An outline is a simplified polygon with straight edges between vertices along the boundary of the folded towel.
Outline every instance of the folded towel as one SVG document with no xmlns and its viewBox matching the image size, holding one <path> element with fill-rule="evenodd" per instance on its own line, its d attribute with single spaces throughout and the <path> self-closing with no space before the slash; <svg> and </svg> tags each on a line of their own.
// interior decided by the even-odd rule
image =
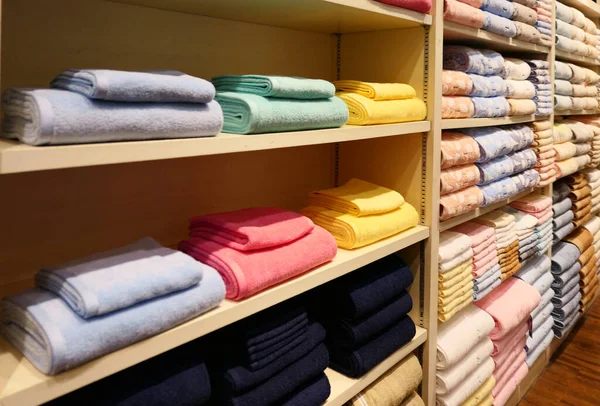
<svg viewBox="0 0 600 406">
<path fill-rule="evenodd" d="M 442 94 L 446 96 L 453 95 L 468 95 L 472 91 L 473 83 L 470 77 L 464 72 L 448 70 L 442 70 Z M 445 0 L 445 20 L 448 13 L 456 7 L 459 9 L 464 8 L 481 13 L 483 24 L 484 18 L 484 13 L 456 0 Z"/>
<path fill-rule="evenodd" d="M 451 391 L 462 383 L 467 376 L 471 373 L 481 364 L 489 358 L 493 348 L 493 343 L 489 338 L 485 338 L 472 349 L 461 362 L 445 370 L 438 371 L 436 377 L 436 394 L 445 394 Z"/>
<path fill-rule="evenodd" d="M 430 10 L 432 5 L 431 0 L 376 0 L 376 1 L 397 7 L 404 8 L 416 11 L 423 13 L 428 13 Z"/>
<path fill-rule="evenodd" d="M 399 193 L 393 190 L 358 179 L 352 178 L 343 185 L 335 188 L 321 190 L 310 193 L 308 205 L 313 206 L 317 206 L 360 217 L 391 212 L 400 208 L 405 202 L 404 197 Z"/>
<path fill-rule="evenodd" d="M 515 172 L 514 161 L 508 156 L 502 156 L 483 163 L 476 163 L 476 169 L 478 169 L 479 181 L 476 183 L 481 186 L 482 185 L 488 184 L 494 181 L 511 175 Z"/>
<path fill-rule="evenodd" d="M 484 0 L 481 5 L 480 9 L 499 16 L 509 19 L 511 18 L 514 12 L 513 4 L 505 0 Z"/>
<path fill-rule="evenodd" d="M 449 320 L 460 311 L 466 307 L 473 302 L 473 296 L 470 294 L 465 294 L 462 298 L 462 302 L 454 305 L 450 310 L 444 309 L 438 310 L 438 321 L 445 322 Z"/>
<path fill-rule="evenodd" d="M 443 53 L 443 69 L 460 71 L 468 73 L 473 73 L 486 76 L 493 75 L 498 75 L 502 73 L 504 60 L 500 54 L 494 51 L 488 50 L 479 50 L 464 46 L 454 45 L 444 46 Z"/>
<path fill-rule="evenodd" d="M 219 133 L 223 124 L 223 116 L 220 105 L 214 101 L 205 104 L 201 103 L 127 103 L 93 100 L 74 92 L 52 89 L 7 89 L 3 95 L 3 109 L 4 115 L 2 135 L 32 145 L 55 145 L 156 139 L 213 136 Z"/>
<path fill-rule="evenodd" d="M 496 383 L 495 379 L 492 375 L 467 399 L 463 402 L 462 406 L 485 406 L 492 405 L 493 400 L 491 392 Z"/>
<path fill-rule="evenodd" d="M 484 11 L 486 18 L 482 29 L 502 36 L 510 38 L 515 37 L 517 33 L 517 29 L 515 23 L 507 18 L 501 17 L 486 11 Z"/>
<path fill-rule="evenodd" d="M 420 98 L 413 98 L 401 100 L 388 100 L 376 101 L 358 94 L 341 92 L 337 94 L 345 103 L 349 112 L 348 124 L 353 125 L 366 125 L 396 123 L 424 120 L 427 115 L 427 109 L 425 104 Z"/>
<path fill-rule="evenodd" d="M 448 271 L 443 273 L 440 272 L 438 275 L 438 281 L 441 283 L 448 281 L 458 276 L 463 274 L 468 269 L 472 272 L 472 260 L 469 258 L 455 267 Z"/>
<path fill-rule="evenodd" d="M 462 383 L 447 394 L 437 397 L 436 401 L 438 406 L 445 406 L 460 405 L 472 395 L 485 383 L 492 374 L 494 369 L 494 363 L 491 358 L 488 357 L 485 361 L 474 370 L 473 373 L 466 377 Z"/>
<path fill-rule="evenodd" d="M 576 230 L 567 237 L 564 241 L 574 245 L 578 248 L 579 252 L 583 253 L 587 249 L 593 244 L 593 240 L 594 238 L 590 231 L 582 227 Z"/>
<path fill-rule="evenodd" d="M 472 242 L 471 238 L 469 236 L 459 233 L 451 231 L 445 231 L 440 234 L 438 257 L 439 262 L 442 263 L 453 260 L 457 256 L 461 254 L 465 251 L 471 250 Z"/>
<path fill-rule="evenodd" d="M 463 165 L 476 162 L 480 156 L 479 144 L 471 137 L 457 132 L 445 131 L 442 132 L 441 151 L 442 158 L 441 165 L 441 169 L 447 169 L 454 166 Z"/>
<path fill-rule="evenodd" d="M 517 144 L 509 133 L 502 128 L 498 127 L 481 127 L 479 128 L 469 128 L 457 130 L 460 132 L 470 136 L 476 141 L 480 149 L 480 156 L 477 162 L 486 162 L 494 158 L 505 155 L 513 151 Z"/>
<path fill-rule="evenodd" d="M 469 97 L 449 96 L 442 96 L 442 119 L 451 118 L 468 118 L 473 116 L 475 111 L 474 105 Z"/>
<path fill-rule="evenodd" d="M 314 223 L 324 228 L 333 235 L 338 246 L 345 249 L 353 249 L 367 245 L 396 234 L 413 227 L 419 223 L 419 216 L 416 210 L 413 206 L 406 202 L 398 209 L 386 213 L 362 217 L 356 217 L 350 214 L 346 214 L 316 206 L 309 206 L 301 210 L 301 214 L 311 218 Z"/>
<path fill-rule="evenodd" d="M 348 121 L 349 113 L 345 103 L 339 97 L 333 97 L 326 99 L 303 100 L 297 99 L 282 99 L 271 97 L 264 97 L 252 94 L 229 92 L 218 92 L 216 98 L 223 110 L 224 121 L 223 132 L 243 134 L 294 131 L 340 127 Z"/>
<path fill-rule="evenodd" d="M 481 189 L 476 186 L 471 186 L 460 191 L 451 193 L 440 197 L 440 220 L 442 221 L 458 215 L 472 211 L 480 207 L 484 199 Z"/>
<path fill-rule="evenodd" d="M 330 355 L 330 366 L 334 369 L 348 376 L 356 378 L 362 376 L 401 347 L 411 341 L 415 334 L 416 330 L 414 322 L 407 315 L 389 329 L 365 344 L 352 350 L 345 349 L 328 340 L 327 345 Z"/>
<path fill-rule="evenodd" d="M 520 365 L 526 361 L 527 355 L 525 350 L 521 346 L 515 356 L 509 358 L 499 367 L 497 367 L 494 373 L 497 383 L 492 391 L 492 395 L 496 395 L 504 388 L 516 371 Z"/>
<path fill-rule="evenodd" d="M 520 279 L 529 284 L 532 285 L 543 275 L 549 273 L 551 266 L 551 261 L 549 257 L 545 256 L 540 256 L 529 261 L 515 276 Z"/>
<path fill-rule="evenodd" d="M 504 386 L 497 394 L 494 398 L 494 405 L 498 406 L 502 406 L 506 404 L 512 394 L 527 375 L 529 371 L 527 364 L 524 361 L 517 369 L 515 373 L 510 377 L 508 381 Z"/>
<path fill-rule="evenodd" d="M 554 218 L 553 223 L 554 229 L 557 235 L 560 229 L 571 223 L 571 222 L 574 218 L 574 213 L 570 210 L 569 210 L 564 213 Z M 565 237 L 567 235 L 565 234 L 566 235 L 562 235 L 561 239 Z M 570 202 L 568 199 L 569 206 L 571 206 Z"/>
<path fill-rule="evenodd" d="M 538 16 L 536 12 L 532 9 L 516 2 L 512 2 L 513 9 L 513 13 L 511 19 L 517 21 L 519 21 L 530 25 L 534 25 L 538 20 Z"/>
<path fill-rule="evenodd" d="M 77 316 L 65 302 L 50 292 L 39 289 L 28 290 L 16 296 L 11 296 L 3 298 L 2 331 L 3 335 L 28 358 L 30 362 L 44 374 L 53 375 L 167 330 L 217 306 L 224 298 L 225 288 L 222 280 L 217 272 L 207 266 L 203 271 L 202 280 L 196 285 L 184 290 L 143 302 L 128 308 L 86 320 Z M 34 337 L 44 337 L 43 342 Z"/>
<path fill-rule="evenodd" d="M 540 43 L 540 39 L 541 37 L 540 32 L 537 28 L 525 23 L 518 21 L 513 21 L 516 29 L 516 33 L 513 37 L 522 41 L 526 41 L 534 43 Z"/>
<path fill-rule="evenodd" d="M 485 207 L 490 205 L 507 199 L 517 194 L 519 191 L 515 182 L 512 178 L 505 178 L 493 182 L 489 184 L 480 187 L 482 193 L 484 197 L 482 207 Z"/>
<path fill-rule="evenodd" d="M 533 365 L 538 358 L 545 350 L 551 343 L 554 337 L 554 334 L 552 330 L 549 331 L 543 339 L 541 343 L 535 347 L 532 351 L 529 352 L 526 362 L 529 367 L 533 366 Z"/>
<path fill-rule="evenodd" d="M 474 106 L 474 113 L 473 117 L 482 118 L 503 117 L 508 115 L 511 110 L 511 104 L 503 97 L 471 97 L 471 100 Z"/>
<path fill-rule="evenodd" d="M 309 79 L 296 77 L 276 76 L 254 75 L 224 75 L 212 78 L 212 82 L 219 93 L 224 92 L 232 92 L 253 94 L 258 96 L 278 98 L 311 100 L 316 99 L 328 99 L 333 97 L 335 93 L 335 86 L 331 83 L 327 81 L 319 79 Z"/>
<path fill-rule="evenodd" d="M 509 106 L 510 104 L 508 115 L 512 116 L 521 115 L 527 115 L 535 113 L 536 109 L 536 104 L 533 100 L 521 99 L 507 99 Z M 477 111 L 477 105 L 476 108 Z"/>
<path fill-rule="evenodd" d="M 506 96 L 509 98 L 522 99 L 531 99 L 535 96 L 536 92 L 534 85 L 530 82 L 525 80 L 505 80 L 505 83 L 507 90 Z"/>
<path fill-rule="evenodd" d="M 495 289 L 500 285 L 502 281 L 502 277 L 499 278 L 493 281 L 493 283 L 484 289 L 479 291 L 473 292 L 473 301 L 476 302 L 482 299 L 488 295 L 491 291 Z"/>
<path fill-rule="evenodd" d="M 195 77 L 176 71 L 134 72 L 98 69 L 81 70 L 71 69 L 60 73 L 51 83 L 51 87 L 79 93 L 91 99 L 127 102 L 158 102 L 165 103 L 169 102 L 190 103 L 208 103 L 214 99 L 215 89 L 211 83 L 203 79 Z"/>
<path fill-rule="evenodd" d="M 468 75 L 472 82 L 472 89 L 468 96 L 487 97 L 505 96 L 507 93 L 507 88 L 504 80 L 499 76 L 485 76 L 474 74 L 468 74 Z"/>
<path fill-rule="evenodd" d="M 398 100 L 416 98 L 416 91 L 412 86 L 400 83 L 375 83 L 352 80 L 339 80 L 334 82 L 333 83 L 337 91 L 340 91 L 354 93 L 370 99 L 378 101 L 385 100 Z"/>
<path fill-rule="evenodd" d="M 527 342 L 526 349 L 528 353 L 540 344 L 541 342 L 547 334 L 547 333 L 551 331 L 554 324 L 554 321 L 552 317 L 545 317 L 541 324 L 534 330 L 532 335 L 527 337 Z"/>
<path fill-rule="evenodd" d="M 487 245 L 495 240 L 495 233 L 493 228 L 488 226 L 483 225 L 472 222 L 467 222 L 453 228 L 451 231 L 462 233 L 470 237 L 472 243 L 472 247 L 474 254 L 481 252 Z M 476 248 L 481 246 L 481 248 Z"/>
<path fill-rule="evenodd" d="M 287 244 L 262 250 L 248 251 L 239 251 L 209 240 L 192 237 L 185 241 L 180 242 L 179 249 L 198 260 L 217 269 L 225 283 L 227 291 L 227 298 L 234 300 L 241 300 L 274 285 L 301 274 L 329 261 L 335 257 L 337 250 L 335 241 L 329 233 L 321 227 L 315 226 L 311 232 L 303 237 Z"/>
<path fill-rule="evenodd" d="M 321 405 L 328 399 L 331 393 L 331 387 L 327 376 L 325 373 L 321 373 L 318 377 L 298 389 L 284 400 L 282 400 L 282 406 L 293 406 L 316 405 Z"/>
</svg>

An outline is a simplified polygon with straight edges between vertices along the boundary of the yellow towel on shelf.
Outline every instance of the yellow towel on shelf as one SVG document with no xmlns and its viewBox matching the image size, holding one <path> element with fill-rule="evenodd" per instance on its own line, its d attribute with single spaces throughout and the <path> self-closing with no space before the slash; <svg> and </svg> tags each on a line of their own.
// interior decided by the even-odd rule
<svg viewBox="0 0 600 406">
<path fill-rule="evenodd" d="M 461 296 L 458 297 L 448 304 L 443 306 L 439 305 L 438 306 L 438 313 L 441 314 L 448 314 L 450 313 L 456 308 L 469 299 L 469 297 L 473 298 L 473 295 L 472 286 L 471 289 L 467 291 Z"/>
<path fill-rule="evenodd" d="M 461 286 L 457 291 L 452 294 L 448 296 L 442 297 L 438 297 L 438 306 L 446 306 L 458 298 L 462 297 L 467 292 L 473 292 L 474 283 L 471 279 L 471 281 L 467 281 L 467 283 Z"/>
<path fill-rule="evenodd" d="M 452 318 L 454 315 L 467 306 L 471 303 L 473 302 L 473 295 L 471 294 L 468 299 L 456 307 L 448 313 L 442 313 L 438 312 L 438 320 L 442 322 L 445 322 Z"/>
<path fill-rule="evenodd" d="M 488 396 L 479 403 L 478 402 L 477 406 L 493 406 L 494 400 L 492 393 L 489 393 Z"/>
<path fill-rule="evenodd" d="M 472 280 L 472 266 L 466 268 L 462 272 L 458 274 L 454 277 L 445 281 L 438 281 L 438 286 L 440 291 L 444 291 L 455 286 L 462 286 L 465 280 Z"/>
<path fill-rule="evenodd" d="M 410 398 L 421 382 L 422 378 L 422 369 L 417 358 L 414 354 L 410 355 L 393 367 L 370 385 L 355 396 L 345 406 L 393 406 L 398 405 L 404 400 Z"/>
<path fill-rule="evenodd" d="M 416 98 L 400 100 L 375 101 L 358 94 L 341 92 L 337 94 L 347 105 L 349 112 L 349 119 L 347 124 L 352 125 L 364 125 L 383 124 L 398 123 L 425 120 L 427 113 L 425 103 L 420 99 Z"/>
<path fill-rule="evenodd" d="M 403 196 L 399 193 L 393 190 L 358 179 L 352 178 L 342 186 L 334 188 L 316 191 L 309 194 L 309 198 L 308 205 L 323 207 L 343 213 L 351 214 L 355 216 L 366 216 L 390 212 L 399 208 L 403 205 L 405 201 Z"/>
<path fill-rule="evenodd" d="M 461 405 L 464 406 L 476 406 L 483 403 L 484 400 L 491 396 L 491 392 L 495 385 L 496 381 L 493 375 L 492 375 Z"/>
<path fill-rule="evenodd" d="M 341 80 L 333 82 L 333 83 L 338 91 L 358 94 L 367 98 L 374 100 L 395 100 L 410 99 L 416 97 L 416 91 L 412 86 L 400 83 L 379 83 L 365 82 L 353 80 Z"/>
<path fill-rule="evenodd" d="M 352 249 L 364 246 L 399 233 L 415 226 L 419 223 L 419 216 L 415 208 L 408 203 L 404 203 L 399 209 L 386 213 L 362 217 L 358 217 L 348 214 L 315 206 L 310 206 L 301 210 L 300 213 L 310 218 L 316 224 L 324 228 L 332 234 L 336 240 L 338 247 L 346 249 Z"/>
<path fill-rule="evenodd" d="M 465 261 L 461 263 L 454 268 L 446 272 L 438 274 L 438 281 L 441 282 L 447 281 L 458 275 L 463 273 L 466 269 L 470 267 L 472 272 L 472 264 L 473 260 L 470 258 Z"/>
</svg>

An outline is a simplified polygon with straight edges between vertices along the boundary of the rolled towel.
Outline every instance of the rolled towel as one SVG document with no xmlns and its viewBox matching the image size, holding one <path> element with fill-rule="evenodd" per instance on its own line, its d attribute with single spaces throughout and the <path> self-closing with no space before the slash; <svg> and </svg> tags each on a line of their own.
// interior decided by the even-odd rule
<svg viewBox="0 0 600 406">
<path fill-rule="evenodd" d="M 338 93 L 339 97 L 346 103 L 349 113 L 348 125 L 365 125 L 378 124 L 399 123 L 426 119 L 427 111 L 425 103 L 420 98 L 413 98 L 401 100 L 389 100 L 375 101 L 355 93 Z"/>
<path fill-rule="evenodd" d="M 259 292 L 269 287 L 306 272 L 333 259 L 337 251 L 335 241 L 331 235 L 321 227 L 315 226 L 313 230 L 305 236 L 287 244 L 262 250 L 248 251 L 239 251 L 209 240 L 193 237 L 179 243 L 179 249 L 203 263 L 214 267 L 221 275 L 225 282 L 228 298 L 232 300 L 241 300 Z"/>
<path fill-rule="evenodd" d="M 473 83 L 470 77 L 466 73 L 458 71 L 446 70 L 442 70 L 442 93 L 444 96 L 451 95 L 469 95 L 473 88 Z M 456 0 L 450 0 L 450 1 L 458 3 Z"/>
<path fill-rule="evenodd" d="M 446 131 L 442 132 L 441 149 L 442 160 L 441 161 L 441 169 L 445 169 L 460 165 L 470 164 L 476 162 L 480 156 L 479 144 L 471 137 L 457 132 Z"/>
<path fill-rule="evenodd" d="M 473 116 L 475 112 L 475 108 L 472 101 L 470 97 L 448 96 L 442 96 L 442 119 L 457 118 L 468 118 Z"/>
<path fill-rule="evenodd" d="M 278 98 L 311 100 L 316 99 L 327 99 L 332 98 L 335 94 L 335 86 L 331 83 L 327 81 L 319 79 L 310 79 L 294 77 L 278 76 L 252 75 L 224 75 L 212 78 L 212 82 L 219 93 L 224 92 L 232 92 L 253 94 L 258 96 Z"/>
<path fill-rule="evenodd" d="M 513 58 L 504 58 L 505 60 L 504 69 L 502 75 L 505 80 L 518 80 L 522 81 L 527 79 L 531 73 L 531 68 L 527 63 L 522 60 Z M 513 3 L 513 6 L 522 6 L 515 3 Z"/>
<path fill-rule="evenodd" d="M 505 80 L 505 84 L 507 89 L 507 93 L 506 94 L 507 98 L 524 99 L 531 99 L 535 96 L 536 92 L 534 85 L 530 82 L 526 80 Z"/>
<path fill-rule="evenodd" d="M 19 349 L 32 364 L 44 374 L 54 375 L 174 327 L 217 306 L 224 299 L 225 289 L 222 279 L 215 270 L 205 267 L 201 282 L 187 289 L 140 303 L 135 306 L 86 320 L 77 316 L 65 302 L 50 292 L 40 289 L 30 289 L 16 296 L 11 296 L 3 298 L 2 332 L 9 342 Z"/>
<path fill-rule="evenodd" d="M 178 138 L 212 136 L 219 134 L 223 123 L 223 116 L 220 105 L 214 101 L 207 103 L 127 103 L 92 100 L 81 94 L 68 91 L 52 89 L 7 89 L 3 95 L 3 107 L 4 115 L 2 135 L 32 145 L 52 145 L 143 140 L 166 138 Z M 25 124 L 23 117 L 29 117 Z"/>
<path fill-rule="evenodd" d="M 327 99 L 304 100 L 298 99 L 282 99 L 271 97 L 264 97 L 252 94 L 229 92 L 218 92 L 216 98 L 223 110 L 224 121 L 223 132 L 242 134 L 294 131 L 339 127 L 347 123 L 349 114 L 345 103 L 338 96 Z"/>
<path fill-rule="evenodd" d="M 445 195 L 440 197 L 440 220 L 446 220 L 455 216 L 472 211 L 481 206 L 484 198 L 480 189 L 476 186 L 472 186 L 465 189 Z"/>
<path fill-rule="evenodd" d="M 473 117 L 480 118 L 484 118 L 503 117 L 509 115 L 512 109 L 512 107 L 505 97 L 471 97 L 471 101 L 474 106 L 474 113 Z M 536 104 L 530 100 L 534 105 Z"/>
<path fill-rule="evenodd" d="M 567 80 L 562 80 L 556 79 L 554 82 L 555 89 L 555 93 L 559 95 L 568 96 L 572 96 L 573 94 L 573 85 Z"/>
<path fill-rule="evenodd" d="M 513 24 L 515 25 L 516 31 L 514 38 L 524 41 L 535 43 L 540 43 L 540 31 L 531 25 L 518 21 L 514 21 Z"/>
<path fill-rule="evenodd" d="M 512 20 L 519 21 L 531 25 L 535 25 L 538 20 L 538 16 L 536 12 L 531 8 L 515 2 L 512 3 L 513 9 L 513 13 L 511 17 Z"/>
<path fill-rule="evenodd" d="M 493 75 L 500 75 L 503 69 L 504 58 L 497 52 L 489 50 L 479 50 L 464 46 L 456 45 L 444 46 L 443 55 L 443 65 L 444 69 L 460 71 L 468 73 L 473 73 L 486 76 Z"/>
<path fill-rule="evenodd" d="M 514 10 L 513 5 L 511 2 L 504 0 L 484 0 L 480 8 L 483 10 L 496 15 L 509 19 L 513 16 Z"/>
<path fill-rule="evenodd" d="M 506 96 L 507 90 L 504 79 L 499 76 L 485 76 L 474 74 L 468 74 L 469 77 L 473 85 L 469 96 L 484 97 Z M 533 85 L 531 84 L 533 90 Z"/>
<path fill-rule="evenodd" d="M 337 91 L 354 93 L 370 99 L 378 101 L 387 100 L 399 100 L 415 98 L 416 96 L 416 91 L 412 86 L 400 83 L 379 83 L 365 82 L 353 80 L 341 80 L 333 82 Z"/>
<path fill-rule="evenodd" d="M 483 29 L 490 32 L 506 37 L 511 38 L 517 36 L 517 28 L 514 22 L 506 18 L 484 11 L 486 19 L 482 28 Z"/>
<path fill-rule="evenodd" d="M 556 160 L 561 161 L 571 158 L 575 156 L 577 151 L 577 148 L 574 143 L 570 142 L 566 142 L 562 143 L 553 145 L 553 148 L 556 152 Z"/>
<path fill-rule="evenodd" d="M 563 62 L 557 61 L 555 61 L 555 78 L 558 79 L 566 80 L 570 80 L 573 75 L 573 72 L 569 66 L 569 64 Z"/>
<path fill-rule="evenodd" d="M 484 25 L 486 17 L 483 11 L 457 0 L 444 0 L 444 18 L 445 20 L 454 22 L 459 24 L 476 28 L 480 28 Z"/>
</svg>

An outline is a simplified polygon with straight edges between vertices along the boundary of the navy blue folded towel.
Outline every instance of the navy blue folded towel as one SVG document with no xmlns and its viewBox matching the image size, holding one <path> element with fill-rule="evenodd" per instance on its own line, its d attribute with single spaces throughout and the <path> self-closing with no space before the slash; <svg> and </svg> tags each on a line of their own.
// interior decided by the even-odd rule
<svg viewBox="0 0 600 406">
<path fill-rule="evenodd" d="M 355 348 L 393 326 L 411 310 L 413 304 L 411 296 L 405 291 L 401 295 L 377 310 L 372 314 L 360 319 L 331 319 L 323 322 L 327 330 L 327 335 L 329 340 L 335 342 L 336 345 L 347 348 Z"/>
<path fill-rule="evenodd" d="M 326 375 L 323 372 L 318 378 L 289 397 L 287 400 L 283 401 L 282 406 L 315 406 L 322 405 L 327 399 L 331 393 L 331 389 L 329 381 Z"/>
<path fill-rule="evenodd" d="M 258 347 L 262 343 L 269 342 L 270 340 L 279 338 L 291 329 L 307 321 L 307 314 L 305 308 L 297 305 L 295 301 L 289 301 L 270 308 L 240 321 L 234 325 L 232 329 L 236 336 L 240 338 L 246 348 Z"/>
<path fill-rule="evenodd" d="M 347 349 L 337 345 L 334 341 L 325 340 L 330 354 L 330 367 L 348 376 L 357 378 L 365 374 L 382 361 L 411 340 L 415 336 L 416 330 L 414 323 L 409 316 L 405 316 L 399 322 L 389 329 L 362 346 L 352 350 Z"/>
<path fill-rule="evenodd" d="M 553 203 L 555 203 L 565 198 L 569 195 L 571 191 L 568 185 L 562 182 L 557 182 L 553 184 L 553 193 L 552 200 L 553 198 Z"/>
</svg>

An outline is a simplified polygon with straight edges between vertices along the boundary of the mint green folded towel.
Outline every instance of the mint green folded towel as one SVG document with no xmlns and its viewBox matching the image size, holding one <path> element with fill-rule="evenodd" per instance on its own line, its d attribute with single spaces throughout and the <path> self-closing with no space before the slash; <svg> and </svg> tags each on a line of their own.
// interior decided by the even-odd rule
<svg viewBox="0 0 600 406">
<path fill-rule="evenodd" d="M 229 91 L 234 92 L 254 94 L 261 96 L 268 97 L 295 99 L 327 99 L 335 96 L 335 86 L 331 83 L 325 80 L 300 78 L 296 77 L 251 75 L 224 75 L 213 78 L 212 82 L 218 92 L 225 92 Z"/>
<path fill-rule="evenodd" d="M 224 114 L 224 132 L 242 134 L 293 131 L 340 127 L 347 122 L 349 114 L 346 104 L 339 97 L 332 97 L 328 99 L 308 100 L 269 98 L 251 94 L 228 92 L 218 92 L 215 98 L 221 106 Z"/>
</svg>

